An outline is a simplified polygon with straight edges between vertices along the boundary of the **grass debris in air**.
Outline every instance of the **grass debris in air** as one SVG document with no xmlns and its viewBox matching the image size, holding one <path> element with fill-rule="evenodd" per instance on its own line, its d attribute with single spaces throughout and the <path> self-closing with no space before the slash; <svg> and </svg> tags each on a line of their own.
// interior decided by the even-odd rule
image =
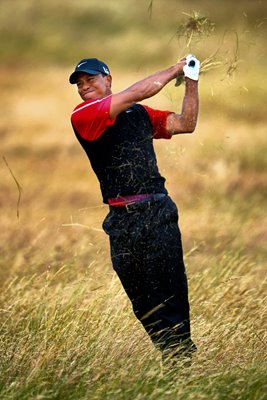
<svg viewBox="0 0 267 400">
<path fill-rule="evenodd" d="M 189 47 L 193 39 L 198 40 L 204 37 L 206 37 L 212 34 L 215 28 L 215 23 L 207 17 L 202 15 L 198 11 L 194 11 L 190 14 L 182 13 L 188 18 L 182 22 L 177 29 L 176 33 L 179 41 L 181 38 L 186 39 L 186 46 Z"/>
<path fill-rule="evenodd" d="M 176 33 L 177 38 L 180 44 L 184 39 L 185 43 L 183 48 L 183 52 L 186 53 L 198 50 L 200 57 L 205 43 L 205 39 L 212 36 L 215 31 L 215 23 L 207 17 L 202 15 L 198 11 L 194 11 L 190 14 L 182 13 L 187 16 L 187 19 L 182 21 L 178 27 Z M 238 57 L 239 43 L 238 32 L 231 32 L 226 31 L 223 35 L 221 42 L 212 53 L 202 60 L 201 61 L 201 67 L 200 74 L 206 73 L 217 68 L 222 67 L 226 70 L 222 79 L 227 78 L 231 78 L 237 70 L 238 65 L 240 61 Z M 224 53 L 223 48 L 225 37 L 230 33 L 230 35 L 234 34 L 234 40 L 231 39 L 230 47 Z M 176 79 L 175 86 L 179 86 L 185 81 L 183 76 Z M 234 46 L 233 55 L 229 57 L 229 52 Z"/>
</svg>

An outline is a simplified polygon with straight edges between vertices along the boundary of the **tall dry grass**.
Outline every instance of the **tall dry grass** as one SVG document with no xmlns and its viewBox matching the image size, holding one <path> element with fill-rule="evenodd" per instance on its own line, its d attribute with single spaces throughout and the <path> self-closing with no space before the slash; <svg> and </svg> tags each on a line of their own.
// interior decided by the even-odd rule
<svg viewBox="0 0 267 400">
<path fill-rule="evenodd" d="M 266 297 L 266 217 L 264 208 L 266 200 L 265 120 L 256 124 L 245 116 L 233 122 L 223 107 L 211 116 L 206 110 L 211 107 L 208 76 L 203 78 L 200 87 L 202 107 L 197 131 L 193 136 L 176 137 L 171 141 L 158 141 L 156 145 L 161 171 L 167 178 L 167 186 L 180 211 L 180 224 L 183 234 L 185 257 L 189 279 L 193 337 L 198 347 L 198 352 L 190 369 L 186 371 L 180 366 L 165 374 L 161 372 L 160 357 L 133 316 L 130 305 L 111 267 L 107 239 L 101 229 L 101 223 L 108 209 L 101 204 L 97 182 L 90 171 L 86 159 L 74 139 L 68 120 L 68 114 L 76 100 L 76 94 L 65 89 L 64 81 L 68 71 L 55 71 L 51 75 L 41 70 L 42 79 L 39 86 L 29 84 L 39 78 L 40 71 L 24 73 L 27 88 L 7 90 L 13 116 L 11 127 L 7 122 L 8 113 L 2 120 L 2 128 L 5 132 L 2 151 L 23 190 L 20 206 L 20 218 L 16 217 L 17 188 L 5 164 L 1 163 L 1 279 L 3 284 L 1 295 L 1 398 L 6 399 L 133 399 L 204 399 L 264 399 L 266 375 L 265 361 Z M 169 86 L 155 101 L 162 108 L 179 107 L 181 97 L 173 86 Z M 220 101 L 221 93 L 213 94 L 214 102 Z M 37 112 L 33 115 L 29 104 L 35 105 Z M 227 88 L 229 98 L 236 87 Z M 66 98 L 62 100 L 62 93 L 58 86 L 63 87 Z M 131 81 L 126 75 L 120 85 Z M 42 101 L 37 101 L 40 88 L 42 92 Z M 5 85 L 14 78 L 5 77 Z M 50 97 L 55 108 L 50 105 Z"/>
</svg>

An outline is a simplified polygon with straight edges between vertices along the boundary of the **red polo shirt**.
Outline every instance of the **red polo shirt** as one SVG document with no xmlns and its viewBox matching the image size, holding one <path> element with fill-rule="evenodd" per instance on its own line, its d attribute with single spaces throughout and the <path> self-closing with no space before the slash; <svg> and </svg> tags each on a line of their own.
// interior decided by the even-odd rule
<svg viewBox="0 0 267 400">
<path fill-rule="evenodd" d="M 78 105 L 72 113 L 71 120 L 74 127 L 81 137 L 89 141 L 97 140 L 106 129 L 114 124 L 117 118 L 111 119 L 109 115 L 112 94 L 104 98 L 96 100 L 88 100 Z M 156 110 L 144 105 L 143 105 L 149 116 L 153 129 L 153 137 L 156 139 L 164 138 L 165 139 L 169 139 L 172 137 L 166 128 L 167 117 L 172 112 L 166 111 Z M 126 113 L 129 110 L 125 110 Z"/>
</svg>

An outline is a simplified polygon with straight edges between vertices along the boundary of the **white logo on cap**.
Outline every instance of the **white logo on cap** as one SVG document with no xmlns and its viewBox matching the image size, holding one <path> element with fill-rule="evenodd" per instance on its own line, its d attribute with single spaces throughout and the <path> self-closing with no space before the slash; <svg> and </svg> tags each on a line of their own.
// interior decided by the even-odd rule
<svg viewBox="0 0 267 400">
<path fill-rule="evenodd" d="M 83 63 L 78 64 L 76 68 L 78 68 L 82 65 L 87 63 L 85 62 L 81 62 Z"/>
<path fill-rule="evenodd" d="M 106 74 L 109 74 L 109 70 L 107 68 L 103 66 L 103 69 Z"/>
</svg>

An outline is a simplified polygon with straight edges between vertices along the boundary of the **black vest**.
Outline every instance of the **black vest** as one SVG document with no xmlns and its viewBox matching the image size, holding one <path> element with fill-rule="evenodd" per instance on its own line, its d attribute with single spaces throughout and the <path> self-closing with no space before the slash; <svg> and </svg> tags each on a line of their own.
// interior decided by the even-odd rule
<svg viewBox="0 0 267 400">
<path fill-rule="evenodd" d="M 138 194 L 163 193 L 168 194 L 164 186 L 165 179 L 159 174 L 156 157 L 153 146 L 152 127 L 149 117 L 145 108 L 136 103 L 134 106 L 119 114 L 114 125 L 106 129 L 100 137 L 94 141 L 88 141 L 84 139 L 74 130 L 78 140 L 84 149 L 99 180 L 104 203 L 107 203 L 107 199 L 122 196 Z"/>
</svg>

